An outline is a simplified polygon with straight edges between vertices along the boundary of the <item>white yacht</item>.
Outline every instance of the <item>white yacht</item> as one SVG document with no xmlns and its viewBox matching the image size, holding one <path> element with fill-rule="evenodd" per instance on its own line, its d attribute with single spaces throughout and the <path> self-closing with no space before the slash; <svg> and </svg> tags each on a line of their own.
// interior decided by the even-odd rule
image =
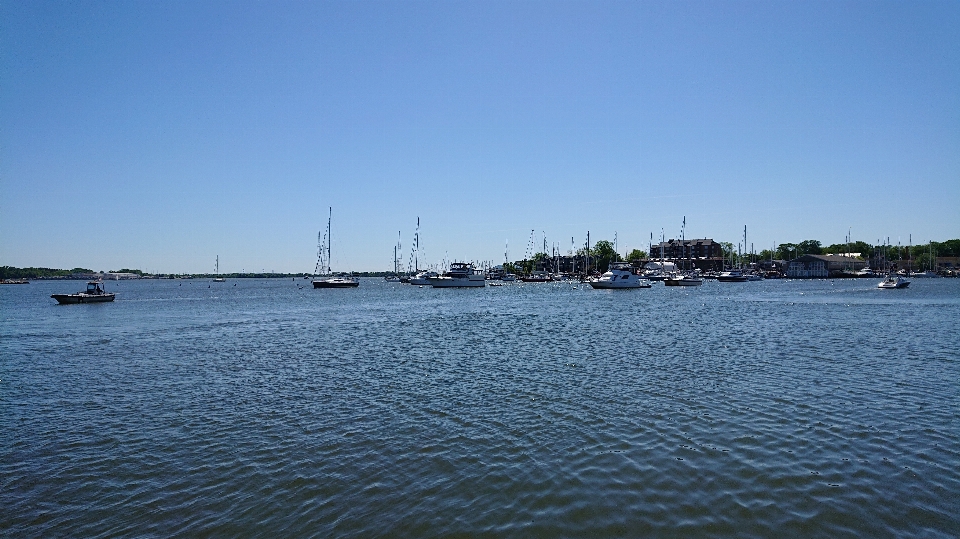
<svg viewBox="0 0 960 539">
<path fill-rule="evenodd" d="M 347 275 L 341 275 L 339 276 L 315 280 L 312 283 L 314 288 L 353 288 L 359 286 L 359 280 L 355 277 Z"/>
<path fill-rule="evenodd" d="M 901 277 L 894 274 L 890 274 L 882 281 L 877 286 L 879 289 L 896 289 L 907 288 L 911 282 Z"/>
<path fill-rule="evenodd" d="M 607 272 L 603 274 L 598 278 L 589 280 L 588 284 L 595 289 L 617 289 L 640 288 L 650 288 L 651 284 L 646 280 L 641 278 L 630 270 L 628 265 L 622 264 L 612 264 Z"/>
<path fill-rule="evenodd" d="M 449 271 L 440 276 L 429 278 L 429 282 L 434 288 L 451 287 L 484 287 L 486 284 L 484 274 L 476 272 L 473 264 L 459 262 L 455 262 L 450 265 Z"/>
<path fill-rule="evenodd" d="M 697 276 L 677 273 L 667 276 L 663 281 L 665 286 L 702 286 L 704 279 Z"/>
<path fill-rule="evenodd" d="M 748 279 L 748 277 L 742 273 L 742 271 L 738 269 L 730 269 L 732 270 L 723 272 L 717 277 L 717 281 L 722 282 L 746 282 Z"/>
<path fill-rule="evenodd" d="M 414 285 L 431 285 L 430 279 L 440 276 L 436 272 L 432 271 L 422 271 L 414 276 L 409 278 L 409 284 Z"/>
</svg>

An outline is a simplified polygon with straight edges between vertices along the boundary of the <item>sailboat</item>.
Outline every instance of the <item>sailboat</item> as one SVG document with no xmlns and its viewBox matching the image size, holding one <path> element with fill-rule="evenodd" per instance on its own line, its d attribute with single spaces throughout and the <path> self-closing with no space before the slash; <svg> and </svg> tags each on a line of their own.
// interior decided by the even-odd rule
<svg viewBox="0 0 960 539">
<path fill-rule="evenodd" d="M 323 245 L 321 245 L 319 255 L 318 266 L 322 265 L 324 272 L 322 276 L 326 278 L 312 280 L 313 288 L 353 288 L 359 286 L 359 281 L 354 277 L 346 275 L 334 276 L 331 271 L 330 263 L 331 257 L 331 234 L 332 206 L 329 210 L 328 223 L 326 238 L 326 253 L 324 253 Z M 325 260 L 326 264 L 320 264 Z"/>
<path fill-rule="evenodd" d="M 213 282 L 225 282 L 225 278 L 221 277 L 219 274 L 219 257 L 218 254 L 216 258 L 215 271 L 216 276 L 213 280 Z"/>
</svg>

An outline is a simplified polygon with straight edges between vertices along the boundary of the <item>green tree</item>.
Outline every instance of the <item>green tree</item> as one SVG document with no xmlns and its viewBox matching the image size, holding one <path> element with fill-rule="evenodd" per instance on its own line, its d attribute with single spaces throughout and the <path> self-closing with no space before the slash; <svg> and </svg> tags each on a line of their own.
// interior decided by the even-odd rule
<svg viewBox="0 0 960 539">
<path fill-rule="evenodd" d="M 736 256 L 737 255 L 735 246 L 730 242 L 719 242 L 723 256 L 724 260 L 730 262 L 734 265 L 737 265 Z M 727 262 L 723 263 L 726 264 Z"/>
<path fill-rule="evenodd" d="M 618 254 L 614 249 L 613 245 L 610 241 L 604 240 L 598 240 L 591 251 L 591 256 L 593 259 L 593 263 L 598 270 L 602 272 L 606 272 L 611 262 L 616 262 L 621 260 Z"/>
<path fill-rule="evenodd" d="M 550 258 L 547 254 L 543 252 L 539 252 L 533 256 L 532 265 L 532 270 L 539 270 L 548 267 Z"/>
<path fill-rule="evenodd" d="M 798 257 L 799 255 L 798 245 L 793 243 L 782 243 L 777 246 L 776 257 L 777 259 L 786 260 L 791 260 Z"/>
<path fill-rule="evenodd" d="M 641 260 L 647 259 L 648 255 L 646 252 L 638 249 L 634 249 L 627 255 L 626 259 L 628 262 L 635 263 Z"/>
<path fill-rule="evenodd" d="M 817 240 L 804 240 L 798 244 L 799 250 L 804 254 L 810 254 L 817 255 L 822 254 L 821 242 Z"/>
</svg>

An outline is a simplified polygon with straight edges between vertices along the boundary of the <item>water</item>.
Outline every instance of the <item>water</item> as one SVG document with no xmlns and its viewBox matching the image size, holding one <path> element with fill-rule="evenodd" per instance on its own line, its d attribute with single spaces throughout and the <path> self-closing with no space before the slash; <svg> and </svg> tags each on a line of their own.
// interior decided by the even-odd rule
<svg viewBox="0 0 960 539">
<path fill-rule="evenodd" d="M 918 278 L 907 290 L 876 290 L 876 280 L 711 282 L 697 288 L 596 291 L 569 283 L 515 284 L 483 289 L 430 289 L 366 279 L 354 290 L 313 290 L 307 281 L 273 280 L 109 282 L 119 297 L 113 304 L 57 306 L 48 294 L 79 290 L 83 283 L 64 281 L 0 287 L 0 535 L 20 537 L 78 536 L 495 537 L 956 537 L 960 530 L 960 280 Z"/>
</svg>

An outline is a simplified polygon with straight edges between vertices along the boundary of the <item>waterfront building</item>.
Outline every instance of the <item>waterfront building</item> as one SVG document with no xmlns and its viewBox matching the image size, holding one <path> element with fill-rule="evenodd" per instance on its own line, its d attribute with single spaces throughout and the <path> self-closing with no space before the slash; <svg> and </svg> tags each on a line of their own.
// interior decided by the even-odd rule
<svg viewBox="0 0 960 539">
<path fill-rule="evenodd" d="M 786 274 L 787 278 L 823 278 L 843 276 L 845 273 L 851 275 L 867 266 L 866 261 L 858 258 L 834 255 L 804 255 L 788 262 Z"/>
<path fill-rule="evenodd" d="M 723 269 L 724 254 L 721 244 L 708 238 L 687 240 L 671 239 L 652 246 L 649 256 L 651 260 L 657 260 L 661 258 L 673 262 L 682 269 L 689 269 L 714 270 L 719 271 Z"/>
</svg>

